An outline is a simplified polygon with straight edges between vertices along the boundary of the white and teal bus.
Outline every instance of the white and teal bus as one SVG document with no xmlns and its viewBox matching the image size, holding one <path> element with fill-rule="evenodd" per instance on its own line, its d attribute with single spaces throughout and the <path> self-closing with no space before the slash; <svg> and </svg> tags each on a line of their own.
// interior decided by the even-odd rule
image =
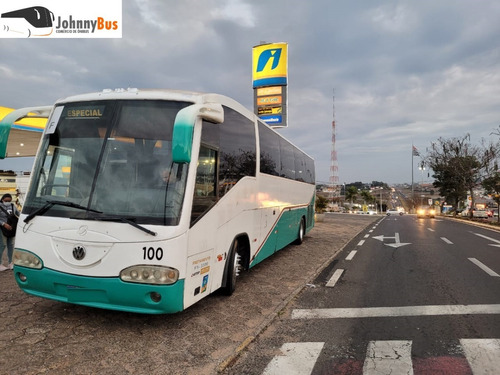
<svg viewBox="0 0 500 375">
<path fill-rule="evenodd" d="M 56 102 L 40 142 L 26 199 L 19 222 L 14 253 L 14 275 L 21 289 L 32 295 L 86 306 L 142 313 L 172 313 L 181 311 L 218 289 L 229 295 L 234 291 L 239 270 L 249 269 L 292 242 L 302 243 L 304 235 L 314 226 L 315 176 L 313 160 L 261 121 L 255 115 L 233 100 L 220 95 L 177 91 L 126 89 L 74 96 Z"/>
</svg>

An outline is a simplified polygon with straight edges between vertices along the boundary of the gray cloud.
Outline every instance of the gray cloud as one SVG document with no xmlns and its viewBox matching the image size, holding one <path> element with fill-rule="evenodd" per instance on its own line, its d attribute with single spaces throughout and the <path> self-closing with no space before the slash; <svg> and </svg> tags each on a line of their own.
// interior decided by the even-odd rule
<svg viewBox="0 0 500 375">
<path fill-rule="evenodd" d="M 324 0 L 302 1 L 189 0 L 180 2 L 153 0 L 123 0 L 123 39 L 26 39 L 1 39 L 0 81 L 4 89 L 0 93 L 0 105 L 14 107 L 53 103 L 59 97 L 117 87 L 168 88 L 222 93 L 235 99 L 248 108 L 252 108 L 251 65 L 251 47 L 262 42 L 289 42 L 289 128 L 279 131 L 316 159 L 318 180 L 328 182 L 330 174 L 331 126 L 333 115 L 333 89 L 335 89 L 335 110 L 340 181 L 344 182 L 382 180 L 388 182 L 409 182 L 411 178 L 411 143 L 422 151 L 440 136 L 448 137 L 470 133 L 474 141 L 489 137 L 500 121 L 497 99 L 500 95 L 500 47 L 497 41 L 500 30 L 498 19 L 500 4 L 492 0 L 481 3 L 425 0 L 417 2 L 387 1 L 382 3 L 365 0 L 353 2 Z M 0 169 L 13 164 L 13 160 L 0 161 Z"/>
</svg>

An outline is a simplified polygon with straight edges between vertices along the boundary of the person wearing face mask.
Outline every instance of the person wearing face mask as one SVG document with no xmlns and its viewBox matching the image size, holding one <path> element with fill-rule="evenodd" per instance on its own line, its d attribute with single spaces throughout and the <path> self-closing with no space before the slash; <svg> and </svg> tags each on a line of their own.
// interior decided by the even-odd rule
<svg viewBox="0 0 500 375">
<path fill-rule="evenodd" d="M 1 229 L 0 256 L 0 271 L 4 271 L 9 269 L 13 269 L 12 259 L 15 239 L 14 224 L 9 224 L 9 216 L 13 215 L 18 218 L 19 212 L 16 206 L 12 201 L 12 196 L 8 193 L 3 195 L 0 201 L 0 223 Z M 2 261 L 3 253 L 6 246 L 8 250 L 7 252 L 8 262 L 8 266 L 3 266 Z"/>
</svg>

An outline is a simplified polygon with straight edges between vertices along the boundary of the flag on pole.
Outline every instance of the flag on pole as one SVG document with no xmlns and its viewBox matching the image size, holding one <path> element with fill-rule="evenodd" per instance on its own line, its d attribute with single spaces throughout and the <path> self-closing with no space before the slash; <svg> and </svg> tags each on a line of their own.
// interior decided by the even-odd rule
<svg viewBox="0 0 500 375">
<path fill-rule="evenodd" d="M 420 154 L 418 150 L 415 146 L 412 145 L 412 156 L 420 156 Z"/>
</svg>

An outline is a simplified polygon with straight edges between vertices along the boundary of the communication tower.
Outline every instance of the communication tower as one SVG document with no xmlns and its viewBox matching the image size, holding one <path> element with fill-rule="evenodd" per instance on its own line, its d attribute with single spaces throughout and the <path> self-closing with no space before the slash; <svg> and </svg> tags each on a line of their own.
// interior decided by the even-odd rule
<svg viewBox="0 0 500 375">
<path fill-rule="evenodd" d="M 333 89 L 333 110 L 332 131 L 332 135 L 331 156 L 330 177 L 330 181 L 332 194 L 332 198 L 336 198 L 340 197 L 340 190 L 338 168 L 338 163 L 336 147 L 336 131 L 335 108 L 335 94 Z"/>
</svg>

